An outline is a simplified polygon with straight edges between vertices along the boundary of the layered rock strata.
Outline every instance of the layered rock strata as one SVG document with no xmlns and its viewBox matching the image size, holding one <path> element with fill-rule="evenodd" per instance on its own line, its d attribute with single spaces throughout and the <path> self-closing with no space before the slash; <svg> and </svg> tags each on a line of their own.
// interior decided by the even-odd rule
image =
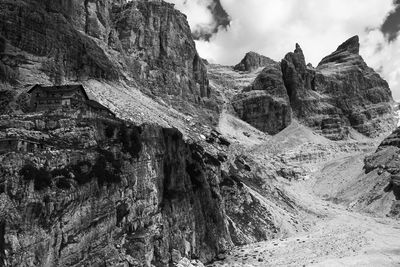
<svg viewBox="0 0 400 267">
<path fill-rule="evenodd" d="M 0 183 L 1 209 L 1 247 L 2 263 L 6 266 L 151 266 L 169 266 L 173 261 L 173 252 L 178 251 L 183 257 L 199 259 L 206 262 L 227 251 L 232 245 L 226 219 L 225 210 L 219 186 L 221 167 L 219 159 L 197 145 L 185 143 L 177 130 L 150 126 L 132 126 L 120 121 L 97 119 L 80 119 L 59 115 L 19 117 L 3 120 L 0 143 L 1 179 Z M 12 146 L 11 139 L 18 141 L 18 146 Z"/>
<path fill-rule="evenodd" d="M 181 257 L 206 262 L 223 257 L 232 246 L 284 236 L 305 227 L 296 218 L 300 212 L 292 199 L 279 185 L 272 173 L 242 156 L 228 154 L 229 141 L 214 130 L 202 142 L 186 141 L 178 130 L 147 125 L 138 126 L 116 119 L 86 117 L 78 112 L 55 112 L 33 113 L 24 115 L 0 116 L 0 252 L 2 264 L 8 266 L 168 266 L 180 261 Z"/>
<path fill-rule="evenodd" d="M 285 86 L 282 79 L 282 73 L 278 63 L 273 63 L 265 67 L 252 84 L 243 90 L 243 92 L 235 96 L 232 101 L 233 107 L 239 117 L 258 129 L 274 135 L 289 125 L 291 121 L 291 109 L 288 95 L 287 95 Z"/>
<path fill-rule="evenodd" d="M 293 117 L 328 138 L 334 140 L 340 140 L 348 137 L 350 127 L 367 136 L 373 137 L 393 129 L 395 124 L 392 107 L 393 101 L 388 84 L 372 69 L 367 65 L 359 54 L 359 39 L 356 35 L 340 45 L 336 51 L 322 60 L 316 68 L 306 64 L 305 57 L 300 46 L 297 43 L 295 51 L 287 54 L 280 64 L 280 70 L 275 68 L 274 72 L 279 75 L 269 75 L 269 79 L 265 79 L 266 73 L 270 73 L 272 64 L 266 66 L 251 86 L 244 89 L 235 99 L 246 99 L 233 105 L 239 117 L 261 130 L 273 134 L 290 124 L 291 118 L 288 114 L 293 113 Z M 259 108 L 266 104 L 261 104 L 260 93 L 264 99 L 279 98 L 284 100 L 283 105 L 275 105 L 272 109 Z M 263 102 L 271 103 L 270 99 Z M 265 85 L 260 87 L 260 81 Z M 259 88 L 264 88 L 262 93 Z"/>
</svg>

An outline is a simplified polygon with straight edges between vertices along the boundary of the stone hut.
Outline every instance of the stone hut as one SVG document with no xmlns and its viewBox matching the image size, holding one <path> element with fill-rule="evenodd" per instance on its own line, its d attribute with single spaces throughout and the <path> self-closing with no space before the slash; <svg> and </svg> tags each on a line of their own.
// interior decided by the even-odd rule
<svg viewBox="0 0 400 267">
<path fill-rule="evenodd" d="M 33 141 L 24 139 L 23 138 L 19 138 L 15 137 L 17 138 L 5 138 L 0 140 L 0 153 L 9 152 L 9 151 L 30 152 L 34 152 L 36 151 L 45 149 L 46 147 L 45 145 L 38 142 Z"/>
<path fill-rule="evenodd" d="M 85 113 L 90 114 L 90 116 L 94 116 L 115 117 L 115 114 L 107 108 L 96 101 L 90 99 L 82 85 L 73 85 L 51 86 L 34 85 L 28 92 L 31 96 L 30 105 L 31 110 L 36 111 L 43 111 L 60 109 L 71 110 L 80 110 Z"/>
</svg>

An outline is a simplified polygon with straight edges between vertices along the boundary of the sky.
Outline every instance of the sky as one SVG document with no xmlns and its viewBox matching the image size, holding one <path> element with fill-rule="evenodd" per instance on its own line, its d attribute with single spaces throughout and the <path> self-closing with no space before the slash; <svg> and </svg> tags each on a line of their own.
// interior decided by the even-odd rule
<svg viewBox="0 0 400 267">
<path fill-rule="evenodd" d="M 316 66 L 323 57 L 334 51 L 342 42 L 355 35 L 359 35 L 361 44 L 360 53 L 368 65 L 380 73 L 389 83 L 394 99 L 400 100 L 400 0 L 274 0 L 166 0 L 175 4 L 176 8 L 187 15 L 189 24 L 196 41 L 196 46 L 200 56 L 212 62 L 227 65 L 235 65 L 242 59 L 246 52 L 253 51 L 279 61 L 289 52 L 295 50 L 295 43 L 299 43 L 303 50 L 307 61 Z"/>
</svg>

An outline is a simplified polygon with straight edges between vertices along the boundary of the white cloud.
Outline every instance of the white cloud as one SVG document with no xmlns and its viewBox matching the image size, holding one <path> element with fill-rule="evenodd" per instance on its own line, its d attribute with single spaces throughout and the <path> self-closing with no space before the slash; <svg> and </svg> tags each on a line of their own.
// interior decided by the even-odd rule
<svg viewBox="0 0 400 267">
<path fill-rule="evenodd" d="M 361 41 L 364 45 L 362 51 L 361 51 L 366 60 L 368 64 L 376 69 L 388 82 L 392 91 L 395 100 L 400 100 L 400 40 L 399 38 L 393 42 L 389 43 L 385 39 L 381 31 L 377 30 L 373 30 L 368 33 Z"/>
<path fill-rule="evenodd" d="M 183 13 L 187 15 L 188 22 L 193 32 L 201 30 L 212 34 L 212 31 L 215 27 L 216 24 L 210 11 L 207 7 L 212 3 L 212 0 L 167 0 L 167 1 L 175 4 L 175 7 Z"/>
<path fill-rule="evenodd" d="M 232 21 L 227 30 L 222 29 L 211 38 L 210 42 L 202 41 L 196 41 L 198 51 L 201 56 L 213 62 L 230 65 L 237 64 L 247 51 L 254 51 L 278 60 L 282 59 L 286 53 L 293 50 L 296 42 L 300 44 L 308 61 L 315 65 L 325 56 L 334 51 L 343 41 L 356 34 L 360 36 L 361 42 L 361 54 L 370 66 L 380 71 L 384 78 L 388 80 L 395 98 L 400 100 L 400 41 L 388 44 L 378 29 L 390 11 L 394 9 L 393 0 L 252 0 L 221 0 L 221 4 L 230 16 Z M 179 9 L 187 15 L 192 29 L 206 25 L 213 25 L 212 16 L 205 6 L 211 0 L 168 0 L 175 3 Z M 382 49 L 377 51 L 378 44 Z"/>
</svg>

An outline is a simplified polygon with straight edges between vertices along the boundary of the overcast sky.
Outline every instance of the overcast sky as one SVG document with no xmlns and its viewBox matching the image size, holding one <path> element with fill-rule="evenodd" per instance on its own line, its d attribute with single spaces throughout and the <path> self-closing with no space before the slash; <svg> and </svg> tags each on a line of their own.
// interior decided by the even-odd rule
<svg viewBox="0 0 400 267">
<path fill-rule="evenodd" d="M 389 83 L 395 99 L 400 100 L 400 35 L 398 39 L 400 28 L 400 0 L 345 0 L 178 0 L 166 0 L 175 4 L 177 8 L 187 15 L 189 23 L 194 34 L 197 39 L 196 44 L 200 56 L 214 63 L 233 65 L 239 62 L 246 52 L 254 51 L 278 61 L 282 59 L 287 52 L 294 50 L 296 42 L 300 44 L 305 54 L 306 60 L 316 66 L 321 59 L 335 50 L 343 41 L 355 35 L 360 35 L 361 54 L 367 63 L 382 75 Z"/>
</svg>

